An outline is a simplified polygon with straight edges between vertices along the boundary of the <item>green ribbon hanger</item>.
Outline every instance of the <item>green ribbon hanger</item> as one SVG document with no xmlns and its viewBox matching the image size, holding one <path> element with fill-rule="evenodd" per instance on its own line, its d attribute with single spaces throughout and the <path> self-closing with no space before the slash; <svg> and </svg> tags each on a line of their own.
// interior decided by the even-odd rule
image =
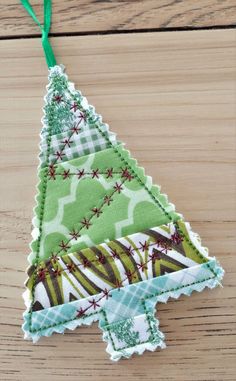
<svg viewBox="0 0 236 381">
<path fill-rule="evenodd" d="M 50 29 L 51 19 L 51 0 L 44 0 L 44 25 L 41 25 L 35 14 L 33 9 L 28 0 L 20 0 L 22 4 L 28 13 L 33 19 L 40 28 L 42 33 L 42 44 L 47 64 L 49 68 L 55 66 L 56 64 L 56 60 L 50 43 L 48 39 L 48 34 Z"/>
</svg>

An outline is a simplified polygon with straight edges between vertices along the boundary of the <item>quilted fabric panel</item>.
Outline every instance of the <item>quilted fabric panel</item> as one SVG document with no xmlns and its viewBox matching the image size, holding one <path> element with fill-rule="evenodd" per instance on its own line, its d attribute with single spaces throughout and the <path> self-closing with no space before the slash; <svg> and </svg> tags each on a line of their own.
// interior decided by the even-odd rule
<svg viewBox="0 0 236 381">
<path fill-rule="evenodd" d="M 205 287 L 215 287 L 223 277 L 223 271 L 213 258 L 208 257 L 207 250 L 201 246 L 200 240 L 166 197 L 160 191 L 160 187 L 153 184 L 151 179 L 124 148 L 93 108 L 68 79 L 61 66 L 54 66 L 50 71 L 44 110 L 43 127 L 41 134 L 38 194 L 36 198 L 37 203 L 34 212 L 30 264 L 24 297 L 27 309 L 24 315 L 23 329 L 26 337 L 35 340 L 44 335 L 48 336 L 55 332 L 64 332 L 65 328 L 73 329 L 77 326 L 99 320 L 99 325 L 103 332 L 103 339 L 109 343 L 107 349 L 113 360 L 159 347 L 164 348 L 164 335 L 158 330 L 158 322 L 154 315 L 155 304 L 159 301 L 166 301 L 170 296 L 177 297 L 182 293 L 190 295 L 193 290 L 200 291 Z"/>
</svg>

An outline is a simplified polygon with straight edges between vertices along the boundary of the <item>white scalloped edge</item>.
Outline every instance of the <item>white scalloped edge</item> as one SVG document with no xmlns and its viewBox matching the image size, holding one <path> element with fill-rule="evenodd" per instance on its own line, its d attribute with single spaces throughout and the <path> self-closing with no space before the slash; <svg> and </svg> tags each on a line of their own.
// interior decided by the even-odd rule
<svg viewBox="0 0 236 381">
<path fill-rule="evenodd" d="M 24 339 L 27 340 L 32 340 L 34 344 L 39 340 L 41 336 L 49 337 L 54 333 L 63 333 L 66 329 L 74 331 L 78 326 L 85 325 L 89 326 L 93 323 L 97 321 L 99 317 L 97 313 L 97 315 L 87 316 L 82 319 L 72 320 L 65 323 L 56 325 L 51 328 L 47 328 L 44 330 L 32 333 L 30 333 L 27 329 L 27 323 L 25 322 L 22 326 L 22 327 L 24 334 Z M 25 313 L 27 312 L 23 313 L 23 318 L 28 313 Z"/>
<path fill-rule="evenodd" d="M 202 241 L 200 235 L 194 231 L 193 231 L 190 223 L 185 221 L 185 226 L 189 235 L 190 238 L 196 248 L 205 258 L 209 260 L 213 259 L 217 259 L 215 257 L 211 257 L 209 254 L 209 249 L 205 246 L 202 245 Z"/>
<path fill-rule="evenodd" d="M 161 339 L 159 343 L 153 342 L 147 342 L 139 344 L 133 347 L 123 349 L 120 351 L 114 351 L 112 345 L 109 341 L 109 333 L 107 332 L 103 332 L 102 338 L 104 342 L 108 343 L 107 347 L 106 348 L 106 352 L 110 355 L 110 359 L 115 362 L 120 360 L 121 358 L 125 358 L 127 359 L 136 354 L 138 355 L 142 355 L 146 350 L 153 352 L 158 348 L 162 349 L 166 349 L 166 344 Z"/>
</svg>

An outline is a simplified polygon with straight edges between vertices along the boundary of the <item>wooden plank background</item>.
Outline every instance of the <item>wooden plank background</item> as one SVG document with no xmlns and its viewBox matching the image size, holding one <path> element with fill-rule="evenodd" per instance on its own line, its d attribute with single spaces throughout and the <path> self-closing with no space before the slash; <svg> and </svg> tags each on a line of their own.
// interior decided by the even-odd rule
<svg viewBox="0 0 236 381">
<path fill-rule="evenodd" d="M 58 61 L 65 65 L 69 76 L 96 107 L 127 147 L 168 195 L 192 226 L 202 237 L 203 242 L 220 261 L 226 271 L 222 287 L 158 305 L 158 314 L 161 329 L 166 335 L 167 349 L 114 363 L 109 360 L 96 323 L 90 327 L 82 327 L 71 332 L 42 339 L 35 345 L 23 340 L 21 328 L 24 305 L 21 297 L 26 268 L 35 190 L 41 111 L 47 78 L 47 71 L 42 52 L 40 40 L 35 38 L 17 39 L 21 35 L 29 36 L 36 31 L 32 23 L 13 3 L 4 11 L 0 31 L 5 38 L 0 42 L 0 96 L 1 160 L 0 173 L 1 211 L 0 292 L 0 380 L 7 381 L 75 381 L 117 381 L 123 379 L 130 381 L 152 380 L 183 381 L 234 381 L 236 372 L 236 294 L 236 264 L 235 249 L 236 207 L 235 203 L 236 183 L 235 153 L 236 147 L 235 30 L 189 31 L 121 34 L 117 35 L 57 37 L 51 39 Z M 81 10 L 96 8 L 89 17 L 97 21 L 96 27 L 90 22 L 86 29 L 82 24 L 76 26 L 72 14 L 82 11 L 69 6 L 77 2 L 69 1 L 63 4 L 55 0 L 56 18 L 61 18 L 63 31 L 78 31 L 119 28 L 115 14 L 111 27 L 107 23 L 106 16 L 99 17 L 100 3 L 109 8 L 113 2 L 81 1 Z M 148 4 L 146 14 L 138 28 L 143 28 L 160 23 L 154 16 L 155 1 L 138 1 L 135 9 L 133 1 L 114 1 L 114 6 L 127 6 L 140 11 Z M 189 11 L 186 5 L 185 20 L 195 20 L 200 9 Z M 216 23 L 218 11 L 223 2 L 205 1 L 215 7 L 212 17 Z M 174 14 L 182 14 L 183 2 L 173 1 Z M 132 29 L 132 22 L 122 13 L 124 29 Z M 202 11 L 201 18 L 207 20 L 207 12 Z M 15 20 L 16 8 L 22 16 Z M 10 33 L 17 38 L 8 40 Z M 160 1 L 161 5 L 167 4 L 172 2 Z M 233 2 L 225 1 L 229 7 Z M 135 18 L 132 12 L 129 19 Z"/>
<path fill-rule="evenodd" d="M 57 0 L 53 0 L 53 16 L 52 33 L 60 35 L 68 33 L 109 32 L 119 31 L 157 29 L 180 28 L 192 27 L 193 28 L 236 25 L 236 5 L 235 0 L 162 0 L 115 0 L 111 1 L 107 0 L 69 0 L 65 1 Z M 39 35 L 39 29 L 29 17 L 21 6 L 18 0 L 1 0 L 0 7 L 1 22 L 0 27 L 0 36 Z M 31 3 L 40 19 L 42 20 L 43 16 L 43 12 L 41 4 L 38 0 L 33 0 Z"/>
</svg>

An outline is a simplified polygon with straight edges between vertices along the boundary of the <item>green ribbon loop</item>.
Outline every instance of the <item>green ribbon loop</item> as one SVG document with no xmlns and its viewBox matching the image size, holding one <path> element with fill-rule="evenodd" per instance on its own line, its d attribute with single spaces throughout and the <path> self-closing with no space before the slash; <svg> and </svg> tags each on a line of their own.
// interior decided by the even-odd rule
<svg viewBox="0 0 236 381">
<path fill-rule="evenodd" d="M 28 0 L 20 0 L 22 4 L 28 13 L 39 27 L 41 29 L 42 35 L 42 44 L 47 64 L 49 68 L 55 66 L 56 64 L 56 60 L 50 43 L 48 39 L 48 34 L 50 29 L 51 21 L 51 0 L 44 0 L 44 25 L 41 25 L 35 14 L 33 9 Z"/>
</svg>

